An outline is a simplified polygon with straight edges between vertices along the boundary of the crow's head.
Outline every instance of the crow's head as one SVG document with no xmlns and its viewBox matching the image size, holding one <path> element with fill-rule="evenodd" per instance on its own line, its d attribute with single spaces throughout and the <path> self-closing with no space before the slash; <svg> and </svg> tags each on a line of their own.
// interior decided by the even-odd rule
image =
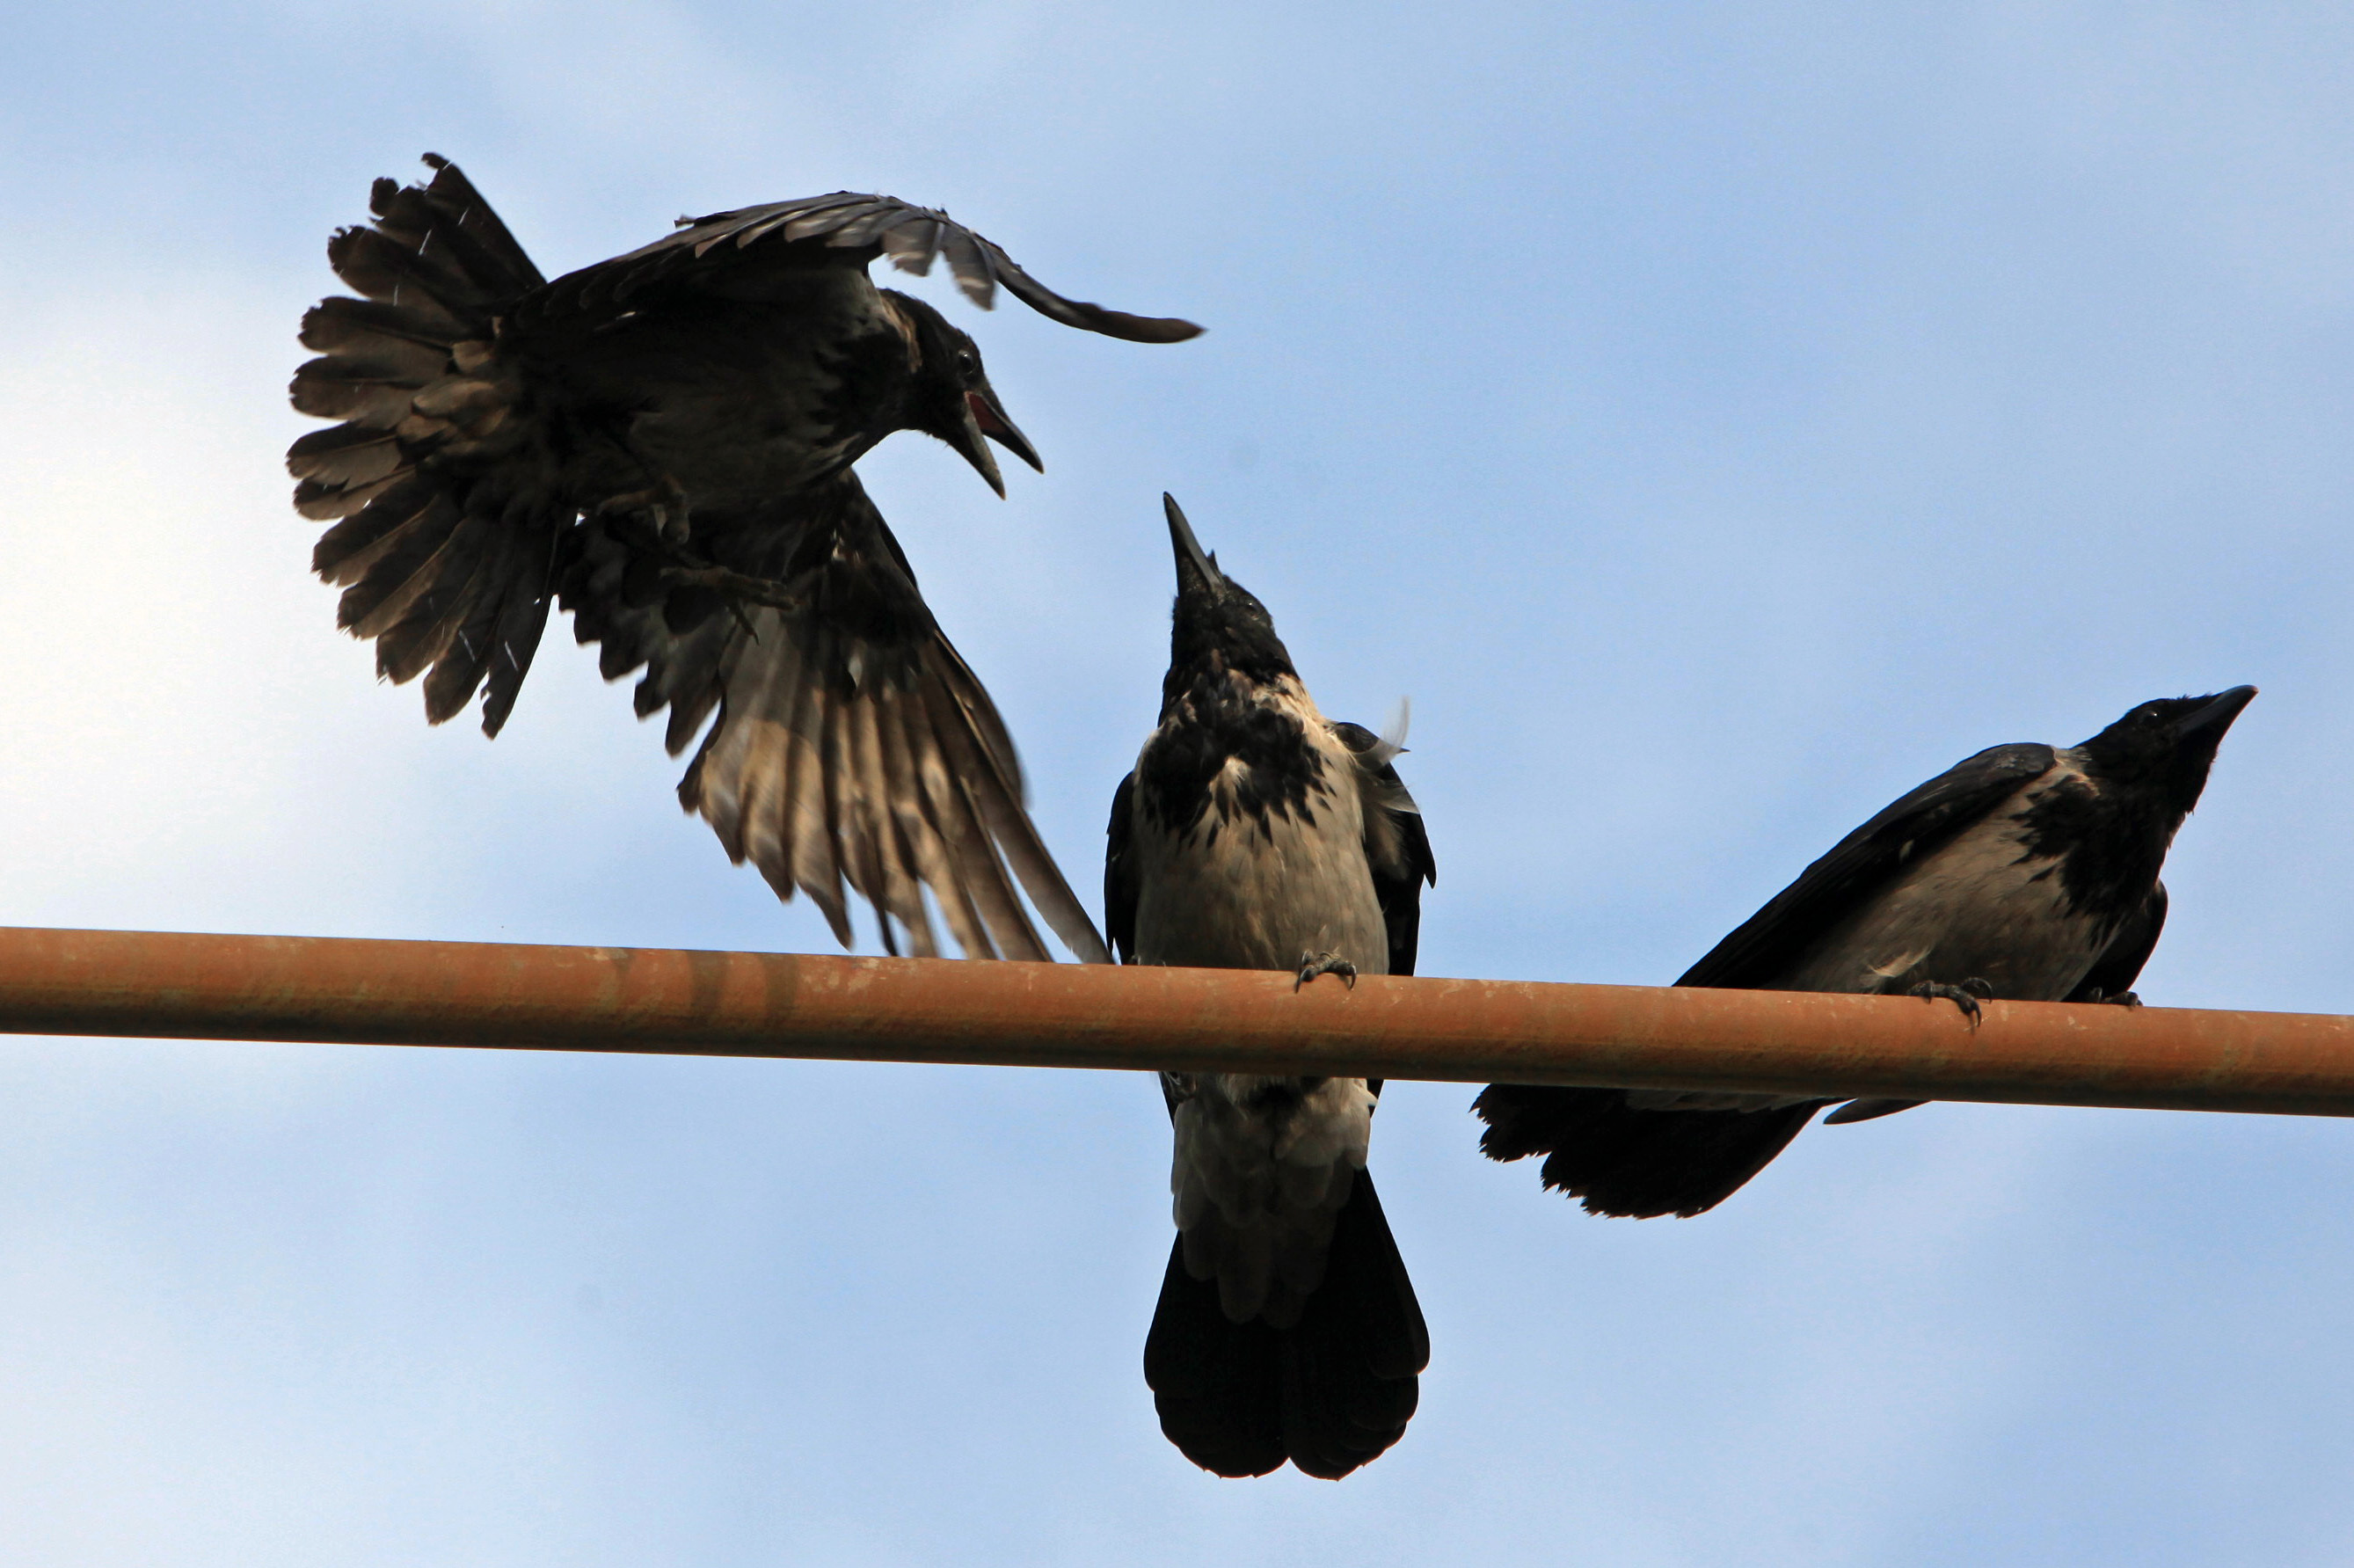
<svg viewBox="0 0 2354 1568">
<path fill-rule="evenodd" d="M 1188 683 L 1198 673 L 1224 669 L 1262 683 L 1297 673 L 1265 607 L 1251 592 L 1222 572 L 1214 556 L 1204 551 L 1174 498 L 1164 493 L 1164 509 L 1174 551 L 1177 588 L 1172 613 L 1172 661 L 1168 682 L 1173 685 Z"/>
<path fill-rule="evenodd" d="M 2256 693 L 2255 687 L 2244 685 L 2210 695 L 2152 700 L 2140 705 L 2081 746 L 2090 772 L 2100 781 L 2153 792 L 2178 818 L 2196 806 L 2223 735 Z"/>
<path fill-rule="evenodd" d="M 986 440 L 993 440 L 1042 472 L 1043 463 L 1027 440 L 1005 415 L 989 382 L 974 342 L 926 302 L 895 291 L 892 296 L 914 328 L 917 360 L 909 426 L 943 440 L 967 459 L 1001 497 L 1005 493 L 1002 478 Z"/>
</svg>

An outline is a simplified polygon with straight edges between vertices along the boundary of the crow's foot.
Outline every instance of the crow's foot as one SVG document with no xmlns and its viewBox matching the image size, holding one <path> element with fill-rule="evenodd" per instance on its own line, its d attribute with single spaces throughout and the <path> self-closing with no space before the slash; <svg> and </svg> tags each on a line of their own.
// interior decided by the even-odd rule
<svg viewBox="0 0 2354 1568">
<path fill-rule="evenodd" d="M 2088 994 L 2084 1000 L 2092 1003 L 2121 1006 L 2131 1009 L 2138 1008 L 2144 1005 L 2135 991 L 2129 991 L 2112 995 L 2105 994 L 2096 989 Z"/>
<path fill-rule="evenodd" d="M 673 593 L 708 593 L 728 611 L 744 633 L 757 642 L 759 636 L 749 613 L 752 608 L 770 608 L 790 614 L 807 609 L 806 596 L 796 594 L 778 580 L 744 574 L 705 563 L 684 550 L 662 550 L 662 557 L 678 563 L 652 567 L 652 581 L 658 591 L 656 598 L 666 601 Z M 700 619 L 701 613 L 674 603 L 671 611 L 687 616 L 687 622 L 673 622 L 673 630 L 683 630 L 685 623 Z"/>
<path fill-rule="evenodd" d="M 659 577 L 663 586 L 675 588 L 699 588 L 711 590 L 736 606 L 753 605 L 791 611 L 805 609 L 805 599 L 775 579 L 760 577 L 714 566 L 683 565 L 663 567 Z"/>
<path fill-rule="evenodd" d="M 1359 972 L 1354 964 L 1340 957 L 1337 953 L 1328 951 L 1320 954 L 1303 953 L 1296 974 L 1295 991 L 1320 974 L 1333 974 L 1341 977 L 1351 990 Z"/>
<path fill-rule="evenodd" d="M 1911 988 L 1910 994 L 1928 1001 L 1947 1000 L 1955 1002 L 1974 1030 L 1983 1019 L 1979 1001 L 1993 998 L 1994 989 L 1991 983 L 1980 978 L 1970 978 L 1955 986 L 1928 980 Z"/>
</svg>

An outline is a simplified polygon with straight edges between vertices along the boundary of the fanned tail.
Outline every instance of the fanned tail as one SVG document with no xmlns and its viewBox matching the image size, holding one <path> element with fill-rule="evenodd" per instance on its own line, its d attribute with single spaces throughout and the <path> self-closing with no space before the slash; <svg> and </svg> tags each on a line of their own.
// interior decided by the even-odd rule
<svg viewBox="0 0 2354 1568">
<path fill-rule="evenodd" d="M 1144 1353 L 1145 1372 L 1166 1436 L 1189 1459 L 1222 1477 L 1264 1476 L 1288 1460 L 1306 1475 L 1337 1480 L 1395 1444 L 1416 1409 L 1419 1374 L 1430 1354 L 1427 1331 L 1406 1270 L 1367 1172 L 1359 1171 L 1336 1221 L 1323 1277 L 1289 1329 L 1276 1329 L 1261 1319 L 1237 1324 L 1224 1314 L 1216 1279 L 1196 1280 L 1184 1266 L 1182 1235 L 1173 1248 Z"/>
<path fill-rule="evenodd" d="M 343 422 L 300 438 L 287 454 L 300 514 L 333 523 L 314 549 L 313 570 L 345 590 L 337 616 L 342 628 L 376 641 L 378 673 L 398 683 L 424 673 L 428 719 L 438 724 L 459 713 L 484 685 L 483 729 L 493 736 L 505 720 L 545 627 L 555 555 L 572 515 L 532 452 L 512 379 L 497 358 L 497 313 L 544 281 L 501 221 L 456 166 L 429 154 L 435 176 L 422 187 L 375 182 L 372 226 L 340 230 L 328 244 L 337 276 L 362 298 L 330 297 L 305 315 L 300 339 L 320 355 L 298 368 L 290 392 L 298 411 Z"/>
</svg>

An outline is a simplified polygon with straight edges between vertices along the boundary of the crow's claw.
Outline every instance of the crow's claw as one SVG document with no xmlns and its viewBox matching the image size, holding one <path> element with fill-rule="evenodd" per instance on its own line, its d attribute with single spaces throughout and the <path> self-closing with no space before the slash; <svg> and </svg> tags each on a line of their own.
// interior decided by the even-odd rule
<svg viewBox="0 0 2354 1568">
<path fill-rule="evenodd" d="M 1328 951 L 1320 954 L 1303 953 L 1295 977 L 1295 991 L 1318 976 L 1323 974 L 1339 975 L 1352 990 L 1359 971 L 1354 964 L 1340 957 L 1337 953 Z"/>
<path fill-rule="evenodd" d="M 1980 1001 L 1993 998 L 1994 988 L 1990 982 L 1974 976 L 1956 986 L 1934 981 L 1925 981 L 1913 987 L 1909 994 L 1931 1001 L 1948 1000 L 1955 1003 L 1975 1030 L 1983 1019 Z"/>
</svg>

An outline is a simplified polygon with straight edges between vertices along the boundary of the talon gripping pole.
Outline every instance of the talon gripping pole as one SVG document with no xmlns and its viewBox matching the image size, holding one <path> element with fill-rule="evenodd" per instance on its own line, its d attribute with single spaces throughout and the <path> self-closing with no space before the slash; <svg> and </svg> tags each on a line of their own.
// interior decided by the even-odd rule
<svg viewBox="0 0 2354 1568">
<path fill-rule="evenodd" d="M 1160 1068 L 1723 1090 L 2317 1115 L 2354 1115 L 2354 1017 L 1990 1001 L 1974 1030 L 1954 1007 L 1909 998 L 1365 976 L 1354 988 L 1312 981 L 1295 995 L 1291 973 L 648 949 L 0 927 L 0 1033 L 251 1040 L 1123 1069 Z"/>
</svg>

